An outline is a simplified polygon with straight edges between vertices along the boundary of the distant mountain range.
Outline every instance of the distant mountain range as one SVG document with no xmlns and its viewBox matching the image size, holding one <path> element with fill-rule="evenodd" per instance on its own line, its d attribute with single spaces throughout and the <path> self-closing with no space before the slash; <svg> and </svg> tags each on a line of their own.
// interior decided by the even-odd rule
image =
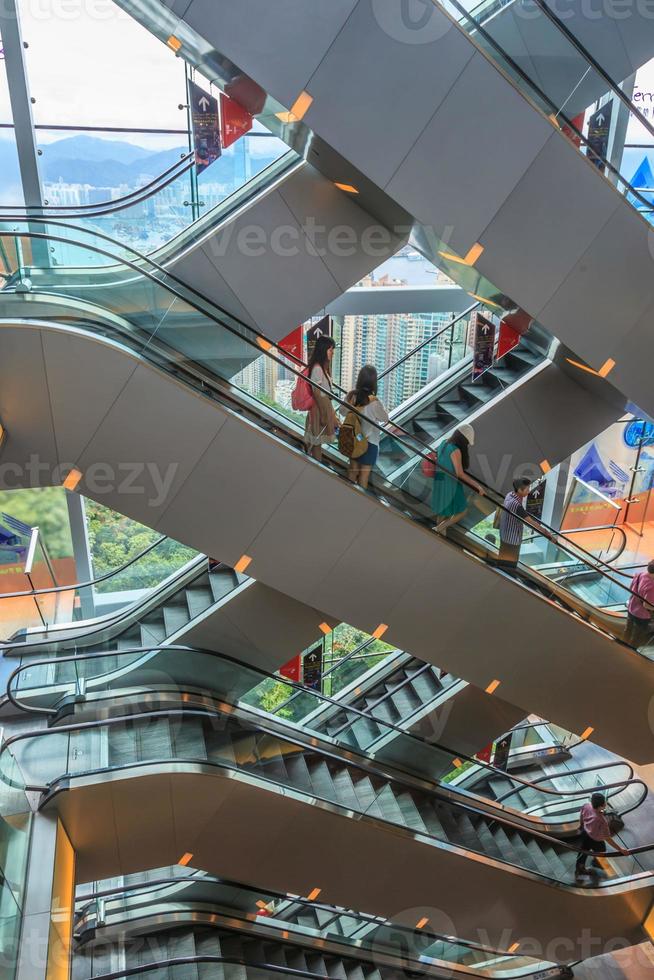
<svg viewBox="0 0 654 980">
<path fill-rule="evenodd" d="M 138 187 L 157 177 L 188 152 L 188 146 L 182 145 L 165 151 L 153 151 L 125 141 L 103 139 L 86 135 L 77 135 L 41 145 L 43 153 L 40 159 L 43 179 L 47 182 L 87 183 L 97 187 L 116 187 L 122 184 Z M 8 196 L 12 188 L 20 186 L 18 163 L 13 143 L 0 137 L 0 172 L 3 176 L 0 194 L 4 203 L 11 203 Z M 227 183 L 237 180 L 242 172 L 242 157 L 237 143 L 235 152 L 228 152 L 207 171 L 205 180 L 211 179 Z M 272 153 L 265 163 L 272 162 L 276 155 Z"/>
</svg>

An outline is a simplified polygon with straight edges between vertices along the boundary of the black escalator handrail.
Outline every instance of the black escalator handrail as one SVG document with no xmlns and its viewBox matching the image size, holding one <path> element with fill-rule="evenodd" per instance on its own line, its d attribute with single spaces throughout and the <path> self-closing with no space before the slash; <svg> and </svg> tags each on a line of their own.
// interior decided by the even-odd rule
<svg viewBox="0 0 654 980">
<path fill-rule="evenodd" d="M 518 951 L 510 952 L 470 940 L 461 940 L 431 931 L 417 930 L 384 917 L 328 905 L 322 902 L 309 900 L 301 897 L 297 898 L 277 893 L 267 889 L 258 889 L 253 886 L 210 875 L 199 877 L 189 876 L 161 877 L 145 882 L 136 883 L 100 890 L 94 893 L 83 906 L 79 915 L 86 915 L 87 910 L 99 898 L 118 899 L 125 894 L 142 891 L 146 892 L 173 884 L 188 885 L 219 885 L 236 888 L 240 891 L 250 892 L 258 896 L 264 895 L 276 900 L 302 906 L 312 910 L 316 909 L 340 916 L 361 919 L 364 923 L 372 925 L 388 925 L 399 931 L 411 934 L 426 935 L 435 940 L 453 945 L 464 946 L 476 951 L 498 956 L 523 958 L 524 954 Z"/>
<path fill-rule="evenodd" d="M 217 317 L 215 313 L 204 310 L 168 282 L 159 280 L 156 275 L 124 257 L 117 256 L 98 246 L 73 242 L 78 246 L 105 256 L 143 276 L 191 306 L 198 312 L 212 319 L 229 332 L 256 350 L 260 356 L 264 354 L 299 378 L 303 373 L 294 365 L 289 363 L 287 355 L 275 343 L 268 340 L 262 333 L 221 308 L 148 257 L 125 245 L 124 250 L 131 252 L 142 262 L 150 265 L 167 279 L 173 280 L 232 321 L 239 324 L 239 330 Z M 394 430 L 401 431 L 402 436 L 393 433 L 393 438 L 414 455 L 446 473 L 449 478 L 466 486 L 470 485 L 434 462 L 431 447 L 401 427 L 393 424 Z M 312 389 L 339 403 L 341 407 L 358 415 L 364 421 L 379 431 L 382 436 L 389 435 L 389 430 L 364 416 L 357 408 L 334 394 L 333 390 L 324 388 L 311 379 L 306 378 Z M 507 510 L 502 495 L 475 478 L 475 483 L 481 485 L 494 505 L 528 528 L 533 527 L 530 523 Z M 571 545 L 558 531 L 539 521 L 539 526 L 556 541 L 557 547 L 579 561 L 579 557 L 571 550 Z M 579 546 L 573 546 L 585 555 L 584 560 L 600 574 L 611 580 L 611 575 L 601 569 L 602 565 L 612 573 L 614 569 Z M 48 241 L 58 241 L 71 245 L 70 239 L 30 230 L 23 236 Z M 70 228 L 88 235 L 88 230 L 60 222 L 57 227 Z M 105 240 L 115 245 L 115 241 L 105 234 L 93 232 L 93 237 Z M 16 233 L 0 230 L 0 237 L 16 237 Z M 632 591 L 621 583 L 613 581 L 626 591 Z M 258 339 L 251 339 L 250 334 Z"/>
<path fill-rule="evenodd" d="M 2 773 L 2 756 L 15 744 L 28 740 L 120 725 L 155 718 L 201 717 L 207 719 L 222 717 L 221 712 L 193 709 L 170 709 L 141 712 L 138 716 L 128 715 L 20 733 L 7 738 L 0 748 L 0 779 L 13 788 L 45 794 L 55 792 L 57 784 L 67 780 L 101 775 L 109 772 L 125 772 L 136 769 L 174 764 L 200 765 L 212 768 L 238 772 L 279 789 L 291 789 L 294 793 L 307 796 L 328 806 L 351 811 L 351 807 L 312 791 L 295 787 L 288 787 L 269 776 L 258 773 L 249 773 L 235 762 L 177 757 L 143 759 L 114 766 L 109 765 L 59 774 L 46 784 L 17 783 Z M 365 764 L 345 759 L 336 752 L 306 744 L 296 734 L 294 739 L 286 735 L 280 736 L 290 744 L 315 753 L 383 780 L 385 784 L 405 785 L 411 789 L 416 789 L 410 779 L 395 775 L 390 776 L 371 759 Z M 511 820 L 506 813 L 496 817 L 468 803 L 448 799 L 448 805 L 452 808 L 526 832 L 550 845 L 575 853 L 594 855 L 593 851 L 585 851 L 542 831 L 527 829 Z M 628 849 L 604 852 L 602 857 L 625 857 L 654 851 L 654 842 Z M 557 880 L 540 871 L 529 871 L 521 866 L 502 859 L 500 863 L 548 881 Z M 422 831 L 419 835 L 486 858 L 483 852 L 461 847 L 442 840 L 434 834 Z M 255 729 L 246 724 L 242 730 L 280 739 L 279 732 L 270 731 L 260 723 Z M 411 829 L 387 817 L 372 818 L 405 830 Z M 369 805 L 361 808 L 360 816 L 368 816 Z M 653 878 L 654 871 L 642 871 Z M 614 883 L 608 880 L 602 886 Z"/>
<path fill-rule="evenodd" d="M 622 527 L 618 525 L 598 525 L 600 526 L 573 528 L 567 528 L 564 533 L 566 534 L 579 534 L 588 532 L 604 530 L 616 532 L 621 536 L 621 544 L 616 554 L 610 560 L 606 559 L 606 564 L 611 565 L 620 558 L 626 549 L 627 541 L 627 537 L 626 533 Z M 625 574 L 618 569 L 614 569 L 615 574 Z"/>
<path fill-rule="evenodd" d="M 184 155 L 170 167 L 146 184 L 117 199 L 83 205 L 42 205 L 37 208 L 27 207 L 23 205 L 1 205 L 6 209 L 22 212 L 13 218 L 35 221 L 45 212 L 57 212 L 57 214 L 45 214 L 45 218 L 50 219 L 62 215 L 84 218 L 116 213 L 147 200 L 163 189 L 194 166 L 195 153 L 191 152 Z M 178 173 L 173 172 L 179 169 Z"/>
<path fill-rule="evenodd" d="M 380 381 L 389 374 L 412 357 L 419 351 L 432 342 L 448 330 L 452 329 L 457 323 L 464 319 L 483 305 L 481 302 L 477 302 L 457 315 L 435 333 L 419 343 L 412 350 L 405 354 L 378 374 L 378 381 Z"/>
<path fill-rule="evenodd" d="M 46 595 L 90 587 L 101 583 L 121 573 L 164 542 L 171 539 L 164 535 L 157 539 L 136 555 L 117 568 L 105 573 L 93 579 L 84 582 L 41 589 L 35 589 L 10 593 L 0 593 L 0 600 L 7 599 Z"/>
<path fill-rule="evenodd" d="M 633 785 L 647 786 L 643 781 L 635 777 L 632 765 L 626 760 L 618 760 L 556 773 L 542 776 L 533 780 L 531 784 L 534 788 L 541 782 L 553 779 L 565 779 L 590 772 L 595 772 L 623 765 L 629 770 L 629 775 L 625 781 L 621 792 Z M 557 794 L 564 795 L 581 795 L 592 792 L 591 787 L 587 790 L 583 788 L 579 790 L 556 790 Z M 495 799 L 497 803 L 502 803 L 521 790 L 513 788 Z M 622 816 L 638 808 L 642 803 L 647 794 L 647 790 L 644 797 L 632 806 L 624 810 L 619 810 Z M 600 792 L 609 787 L 614 788 L 623 784 L 618 783 L 606 784 L 596 788 Z M 543 788 L 539 788 L 539 792 L 543 792 Z"/>
<path fill-rule="evenodd" d="M 652 203 L 646 200 L 633 185 L 624 178 L 613 164 L 591 147 L 588 140 L 567 116 L 540 87 L 501 46 L 478 20 L 457 0 L 449 0 L 465 20 L 469 21 L 499 55 L 501 59 L 507 62 L 537 96 L 545 103 L 554 119 L 561 117 L 564 121 L 567 128 L 579 139 L 595 158 L 601 160 L 603 166 L 613 174 L 645 208 L 648 213 L 654 210 Z M 456 25 L 461 27 L 461 22 L 457 22 L 455 18 L 451 18 Z M 640 208 L 633 209 L 642 217 Z M 500 70 L 505 74 L 500 62 Z"/>
<path fill-rule="evenodd" d="M 251 673 L 260 675 L 262 680 L 280 681 L 279 676 L 243 663 L 233 656 L 202 648 L 198 648 L 175 644 L 171 644 L 164 647 L 154 645 L 113 651 L 109 654 L 99 654 L 73 655 L 40 661 L 30 661 L 15 668 L 7 680 L 7 698 L 14 706 L 25 713 L 53 715 L 57 714 L 57 708 L 27 707 L 17 698 L 12 690 L 12 681 L 23 671 L 37 667 L 63 663 L 99 659 L 105 656 L 117 657 L 160 652 L 162 650 L 201 654 L 227 661 L 241 668 L 246 667 Z M 510 779 L 521 784 L 521 789 L 537 788 L 538 792 L 558 798 L 562 796 L 580 796 L 584 791 L 564 791 L 546 787 L 535 787 L 535 782 L 507 772 L 481 760 L 459 753 L 440 743 L 431 742 L 418 733 L 409 732 L 392 723 L 373 718 L 377 724 L 382 725 L 398 734 L 429 746 L 463 762 L 469 762 L 486 770 L 491 774 Z M 295 687 L 298 693 L 312 693 L 317 699 L 330 705 L 334 708 L 350 712 L 362 719 L 370 720 L 371 716 L 357 708 L 345 704 L 332 697 L 312 691 L 299 683 L 289 680 L 285 682 L 288 686 Z M 632 772 L 626 781 L 608 785 L 604 788 L 623 787 L 639 784 L 646 788 L 643 797 L 632 809 L 636 809 L 641 805 L 648 793 L 648 789 L 641 779 L 634 779 L 634 773 L 629 763 L 624 762 Z M 271 719 L 285 727 L 286 723 L 284 719 L 280 719 L 272 712 L 268 712 Z M 240 701 L 237 706 L 242 710 L 252 712 L 252 706 Z M 624 764 L 619 761 L 598 765 L 597 769 Z M 347 750 L 358 755 L 365 759 L 365 755 L 348 745 Z M 57 731 L 73 729 L 77 726 L 57 726 Z M 79 723 L 84 727 L 93 726 L 95 722 Z M 434 785 L 444 786 L 437 780 L 433 780 Z M 19 735 L 6 740 L 5 745 L 11 741 Z M 499 801 L 487 800 L 491 805 Z M 298 735 L 293 728 L 292 734 Z M 457 787 L 451 787 L 455 793 Z M 226 695 L 219 695 L 224 699 Z"/>
</svg>

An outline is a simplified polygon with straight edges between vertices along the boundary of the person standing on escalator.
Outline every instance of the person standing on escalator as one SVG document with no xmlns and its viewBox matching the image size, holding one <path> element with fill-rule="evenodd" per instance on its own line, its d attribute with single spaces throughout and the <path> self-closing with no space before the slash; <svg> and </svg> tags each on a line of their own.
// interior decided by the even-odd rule
<svg viewBox="0 0 654 980">
<path fill-rule="evenodd" d="M 437 449 L 432 498 L 432 508 L 436 518 L 434 530 L 444 535 L 448 528 L 459 521 L 465 516 L 468 506 L 468 493 L 466 485 L 480 495 L 484 495 L 484 488 L 467 473 L 469 466 L 469 449 L 474 443 L 475 435 L 473 427 L 465 422 L 451 436 L 441 443 Z"/>
<path fill-rule="evenodd" d="M 308 454 L 318 461 L 322 460 L 322 446 L 332 441 L 335 435 L 337 426 L 337 417 L 330 396 L 332 389 L 331 364 L 335 348 L 335 341 L 331 337 L 321 336 L 317 340 L 307 368 L 307 375 L 310 381 L 319 387 L 313 389 L 313 401 L 307 415 L 305 431 L 305 443 Z"/>
<path fill-rule="evenodd" d="M 627 625 L 625 633 L 625 642 L 636 649 L 646 645 L 652 639 L 652 614 L 654 610 L 654 561 L 650 561 L 646 569 L 635 574 L 630 585 L 631 595 L 627 607 Z"/>
<path fill-rule="evenodd" d="M 629 852 L 623 848 L 613 839 L 608 819 L 605 814 L 606 806 L 606 797 L 601 793 L 597 792 L 592 794 L 591 801 L 583 805 L 580 814 L 580 824 L 581 838 L 579 846 L 580 850 L 576 864 L 575 872 L 578 877 L 587 875 L 591 873 L 586 867 L 586 862 L 590 852 L 597 854 L 605 852 L 607 843 L 613 848 L 626 856 Z M 597 858 L 593 857 L 591 864 L 594 869 L 601 869 L 601 865 Z"/>
</svg>

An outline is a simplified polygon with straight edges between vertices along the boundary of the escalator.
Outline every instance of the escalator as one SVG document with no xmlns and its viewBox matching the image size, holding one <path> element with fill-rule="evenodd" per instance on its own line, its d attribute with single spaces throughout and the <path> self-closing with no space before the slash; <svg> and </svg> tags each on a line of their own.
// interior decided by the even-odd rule
<svg viewBox="0 0 654 980">
<path fill-rule="evenodd" d="M 163 870 L 132 876 L 121 886 L 110 888 L 98 883 L 78 891 L 76 906 L 76 953 L 73 963 L 72 980 L 87 980 L 111 971 L 122 959 L 126 969 L 164 962 L 182 956 L 206 956 L 234 958 L 248 965 L 265 963 L 345 980 L 402 980 L 408 970 L 428 976 L 519 977 L 537 975 L 545 979 L 570 976 L 569 969 L 523 955 L 437 934 L 435 922 L 418 928 L 305 899 L 277 894 L 191 872 L 183 877 L 176 868 L 166 876 Z M 205 967 L 207 980 L 220 975 Z M 199 966 L 198 980 L 205 980 L 203 966 Z"/>
<path fill-rule="evenodd" d="M 649 661 L 624 644 L 625 614 L 610 615 L 586 603 L 547 574 L 554 562 L 581 564 L 610 579 L 611 569 L 554 531 L 534 532 L 517 580 L 495 568 L 496 546 L 488 540 L 490 517 L 503 500 L 488 488 L 482 498 L 470 495 L 468 513 L 448 544 L 429 533 L 434 515 L 407 480 L 375 479 L 369 495 L 342 483 L 344 460 L 330 450 L 321 468 L 301 453 L 303 419 L 258 388 L 233 377 L 233 363 L 258 351 L 260 371 L 278 371 L 291 380 L 295 369 L 268 341 L 175 282 L 161 283 L 155 271 L 142 274 L 150 302 L 137 317 L 85 301 L 64 297 L 45 297 L 45 304 L 69 325 L 5 323 L 2 329 L 2 355 L 8 374 L 0 395 L 0 417 L 9 434 L 2 456 L 22 473 L 32 453 L 40 452 L 44 484 L 58 471 L 60 450 L 77 463 L 80 490 L 93 498 L 95 465 L 110 463 L 119 470 L 128 460 L 143 460 L 146 445 L 150 468 L 175 473 L 166 500 L 153 500 L 150 469 L 136 477 L 130 494 L 102 485 L 102 502 L 201 550 L 211 551 L 232 567 L 245 557 L 255 578 L 343 622 L 350 622 L 370 634 L 389 626 L 392 643 L 483 688 L 500 686 L 503 699 L 557 722 L 569 731 L 594 729 L 597 740 L 630 759 L 647 761 L 650 732 L 647 716 L 652 687 Z M 199 318 L 212 336 L 212 356 L 206 359 L 201 347 L 193 359 L 179 351 L 176 327 L 168 328 L 166 313 Z M 609 689 L 597 690 L 590 710 L 584 694 L 588 669 L 598 676 L 618 677 L 623 697 L 617 707 Z M 394 440 L 413 455 L 417 472 L 428 447 L 407 432 Z M 536 684 L 514 665 L 527 655 L 532 663 L 547 663 Z M 506 609 L 528 626 L 528 653 L 517 630 L 506 631 Z M 313 526 L 310 538 L 297 529 L 324 506 L 330 520 Z M 483 602 L 483 616 L 469 616 L 471 594 Z M 484 650 L 490 637 L 494 637 L 492 676 Z M 22 396 L 26 383 L 34 394 L 27 414 Z M 38 317 L 41 298 L 35 295 L 31 312 Z M 276 559 L 281 548 L 287 556 L 283 569 Z M 431 636 L 440 637 L 436 657 Z M 389 570 L 386 559 L 390 550 L 395 558 Z M 89 410 L 79 419 L 79 404 Z"/>
<path fill-rule="evenodd" d="M 147 256 L 172 276 L 201 291 L 225 311 L 279 340 L 395 253 L 404 241 L 344 194 L 293 151 L 289 151 L 246 184 Z M 130 245 L 117 241 L 114 226 L 104 224 L 106 218 L 142 221 L 143 206 L 154 208 L 166 202 L 170 180 L 178 178 L 178 170 L 142 190 L 118 201 L 91 208 L 45 207 L 42 222 L 36 222 L 31 211 L 32 228 L 52 233 L 48 270 L 40 269 L 41 254 L 19 236 L 26 220 L 25 209 L 5 209 L 0 224 L 7 234 L 3 236 L 3 277 L 9 287 L 18 284 L 20 289 L 38 290 L 44 278 L 58 289 L 93 290 L 95 295 L 104 295 L 109 306 L 119 302 L 127 309 L 137 310 L 142 299 L 139 276 L 128 277 L 120 259 L 133 257 Z M 359 243 L 375 232 L 388 240 L 368 253 L 358 246 L 348 251 L 348 261 L 310 241 L 306 229 L 317 228 L 326 240 L 344 225 L 353 230 Z M 67 241 L 70 227 L 77 227 L 79 246 L 70 250 Z M 110 243 L 119 261 L 99 252 Z M 253 228 L 261 242 L 255 246 L 251 242 Z M 189 164 L 182 160 L 182 175 Z M 118 290 L 121 299 L 112 298 Z"/>
<path fill-rule="evenodd" d="M 0 595 L 0 623 L 14 623 L 17 607 L 24 627 L 11 635 L 5 633 L 0 644 L 4 677 L 20 662 L 53 654 L 102 653 L 166 643 L 202 641 L 207 647 L 237 653 L 242 660 L 274 669 L 286 659 L 289 646 L 307 647 L 316 637 L 321 614 L 229 568 L 183 548 L 164 536 L 119 567 L 88 582 Z M 114 594 L 112 612 L 94 615 L 97 599 Z M 178 567 L 173 569 L 170 557 L 178 553 Z"/>
<path fill-rule="evenodd" d="M 10 785 L 42 792 L 40 808 L 59 813 L 76 850 L 79 881 L 135 872 L 144 866 L 170 867 L 184 850 L 192 854 L 195 868 L 231 878 L 237 865 L 243 882 L 275 888 L 305 895 L 317 884 L 326 902 L 389 916 L 401 909 L 435 905 L 434 881 L 448 894 L 448 910 L 456 935 L 474 935 L 476 929 L 487 929 L 492 945 L 504 930 L 546 944 L 558 936 L 570 937 L 566 961 L 579 957 L 583 932 L 591 923 L 594 935 L 637 941 L 652 899 L 652 844 L 633 848 L 622 858 L 609 851 L 601 874 L 575 881 L 576 847 L 564 838 L 575 833 L 578 821 L 549 814 L 550 800 L 542 820 L 513 809 L 451 793 L 378 757 L 374 759 L 270 720 L 251 720 L 235 707 L 210 712 L 193 709 L 143 712 L 143 703 L 138 714 L 23 733 L 5 741 L 1 758 L 3 780 Z M 632 816 L 648 792 L 643 782 L 621 780 Z M 293 844 L 281 866 L 274 844 L 292 832 Z M 90 805 L 99 816 L 91 831 L 85 818 Z M 579 802 L 589 794 L 576 788 L 569 793 Z M 556 807 L 567 791 L 551 794 Z M 353 854 L 367 863 L 364 876 Z M 145 814 L 153 814 L 155 833 Z M 484 896 L 496 896 L 491 907 Z"/>
<path fill-rule="evenodd" d="M 597 372 L 610 373 L 611 382 L 645 411 L 654 412 L 651 389 L 642 353 L 647 348 L 654 291 L 650 271 L 649 226 L 651 189 L 634 187 L 623 163 L 595 140 L 586 122 L 580 131 L 574 122 L 579 106 L 568 107 L 571 90 L 607 94 L 614 104 L 613 116 L 624 115 L 648 140 L 654 130 L 581 43 L 558 23 L 551 7 L 539 6 L 537 49 L 530 52 L 523 32 L 493 34 L 498 17 L 476 18 L 457 0 L 426 7 L 414 21 L 403 4 L 320 4 L 320 32 L 297 0 L 290 0 L 282 15 L 250 2 L 236 13 L 223 5 L 208 12 L 202 0 L 186 5 L 182 17 L 172 2 L 154 6 L 146 0 L 121 0 L 121 6 L 163 40 L 172 34 L 182 41 L 181 55 L 200 65 L 206 52 L 221 53 L 207 69 L 213 82 L 225 86 L 234 76 L 249 77 L 288 109 L 302 96 L 304 110 L 298 125 L 306 129 L 307 160 L 318 166 L 334 152 L 359 171 L 361 185 L 368 179 L 415 218 L 414 240 L 471 294 L 483 296 L 502 307 L 507 296 Z M 558 89 L 561 73 L 546 71 L 548 51 L 568 67 L 564 92 Z"/>
</svg>

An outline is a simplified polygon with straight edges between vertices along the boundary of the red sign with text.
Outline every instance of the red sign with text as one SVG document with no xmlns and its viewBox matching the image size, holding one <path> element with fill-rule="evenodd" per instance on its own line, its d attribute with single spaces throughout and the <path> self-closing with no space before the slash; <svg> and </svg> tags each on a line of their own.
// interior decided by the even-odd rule
<svg viewBox="0 0 654 980">
<path fill-rule="evenodd" d="M 303 352 L 304 354 L 304 336 L 303 325 L 299 325 L 278 343 L 279 348 L 287 353 L 290 357 L 298 362 L 304 363 Z"/>
<path fill-rule="evenodd" d="M 302 655 L 297 655 L 285 664 L 279 669 L 279 674 L 294 682 L 299 683 L 301 678 L 302 662 Z"/>
<path fill-rule="evenodd" d="M 498 360 L 511 350 L 518 345 L 522 336 L 526 333 L 531 323 L 533 322 L 531 317 L 521 310 L 505 315 L 500 324 L 496 359 Z"/>
<path fill-rule="evenodd" d="M 236 101 L 221 93 L 220 104 L 222 147 L 226 148 L 234 143 L 252 128 L 253 116 Z"/>
</svg>

